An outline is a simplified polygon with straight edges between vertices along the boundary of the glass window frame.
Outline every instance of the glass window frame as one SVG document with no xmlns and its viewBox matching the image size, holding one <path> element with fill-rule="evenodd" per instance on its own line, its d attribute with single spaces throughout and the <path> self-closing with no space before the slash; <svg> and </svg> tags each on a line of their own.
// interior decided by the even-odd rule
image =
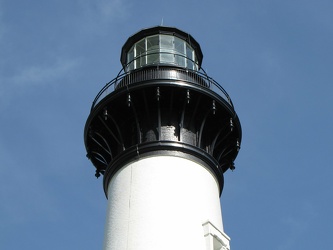
<svg viewBox="0 0 333 250">
<path fill-rule="evenodd" d="M 193 70 L 198 70 L 198 63 L 195 51 L 191 45 L 184 40 L 176 36 L 167 34 L 156 34 L 154 35 L 148 36 L 136 42 L 129 51 L 127 55 L 129 66 L 129 70 L 133 70 L 138 69 L 145 66 L 161 64 L 166 65 L 174 65 L 179 67 L 186 68 Z M 131 58 L 131 53 L 133 53 L 133 58 Z M 134 62 L 130 63 L 131 59 Z"/>
</svg>

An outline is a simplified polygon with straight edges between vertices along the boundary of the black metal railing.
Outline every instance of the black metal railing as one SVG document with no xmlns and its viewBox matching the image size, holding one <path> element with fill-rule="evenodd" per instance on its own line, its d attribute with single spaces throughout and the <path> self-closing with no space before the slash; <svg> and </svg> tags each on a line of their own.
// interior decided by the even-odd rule
<svg viewBox="0 0 333 250">
<path fill-rule="evenodd" d="M 163 67 L 163 65 L 157 65 L 153 67 L 145 67 L 132 71 L 126 72 L 122 69 L 119 73 L 116 78 L 107 83 L 99 92 L 95 98 L 92 104 L 91 110 L 93 110 L 95 107 L 102 99 L 115 90 L 128 86 L 135 83 L 152 80 L 169 80 L 182 81 L 196 85 L 200 85 L 201 87 L 210 89 L 222 97 L 233 109 L 233 105 L 231 99 L 227 93 L 220 84 L 216 82 L 213 78 L 209 77 L 206 73 L 202 68 L 198 71 L 188 69 L 173 67 Z"/>
</svg>

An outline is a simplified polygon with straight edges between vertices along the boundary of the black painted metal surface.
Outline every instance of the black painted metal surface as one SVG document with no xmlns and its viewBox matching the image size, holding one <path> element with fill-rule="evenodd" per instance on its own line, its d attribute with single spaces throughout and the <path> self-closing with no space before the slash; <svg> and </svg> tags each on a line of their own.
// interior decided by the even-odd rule
<svg viewBox="0 0 333 250">
<path fill-rule="evenodd" d="M 204 162 L 215 175 L 219 182 L 221 192 L 223 187 L 223 172 L 230 168 L 234 169 L 234 161 L 239 151 L 241 140 L 241 125 L 230 98 L 227 93 L 218 83 L 201 71 L 196 71 L 165 65 L 155 65 L 120 74 L 103 88 L 94 100 L 85 128 L 84 135 L 87 155 L 96 168 L 96 176 L 106 173 L 104 180 L 106 186 L 114 173 L 124 164 L 144 155 L 167 152 L 175 155 L 186 154 Z"/>
</svg>

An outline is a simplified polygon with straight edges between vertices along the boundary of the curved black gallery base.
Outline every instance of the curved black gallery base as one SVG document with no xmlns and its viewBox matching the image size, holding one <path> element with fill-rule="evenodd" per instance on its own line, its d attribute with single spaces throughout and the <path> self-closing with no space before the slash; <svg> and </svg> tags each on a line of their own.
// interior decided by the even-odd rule
<svg viewBox="0 0 333 250">
<path fill-rule="evenodd" d="M 221 192 L 223 187 L 223 172 L 230 168 L 234 168 L 233 162 L 238 153 L 241 139 L 241 128 L 239 120 L 234 110 L 230 99 L 223 97 L 212 90 L 207 81 L 193 72 L 189 74 L 186 70 L 186 78 L 180 74 L 184 71 L 169 68 L 153 69 L 144 69 L 123 77 L 113 92 L 109 94 L 94 106 L 87 121 L 84 134 L 88 157 L 96 168 L 96 175 L 106 172 L 104 183 L 108 182 L 119 166 L 133 158 L 149 153 L 153 154 L 167 150 L 174 154 L 181 153 L 191 155 L 204 162 L 209 166 L 218 179 Z M 129 75 L 137 79 L 128 79 Z"/>
</svg>

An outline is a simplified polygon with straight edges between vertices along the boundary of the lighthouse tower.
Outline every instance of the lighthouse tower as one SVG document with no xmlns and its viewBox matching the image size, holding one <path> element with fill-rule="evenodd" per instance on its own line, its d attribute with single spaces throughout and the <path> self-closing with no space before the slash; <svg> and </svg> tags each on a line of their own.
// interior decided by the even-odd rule
<svg viewBox="0 0 333 250">
<path fill-rule="evenodd" d="M 108 203 L 105 231 L 104 250 L 185 250 L 206 250 L 229 249 L 229 237 L 225 234 L 222 221 L 220 198 L 224 183 L 223 173 L 229 169 L 234 169 L 234 161 L 239 151 L 241 140 L 241 125 L 229 95 L 220 85 L 205 73 L 201 67 L 203 56 L 199 43 L 189 34 L 174 27 L 158 26 L 142 30 L 127 39 L 121 51 L 122 69 L 115 79 L 106 84 L 97 95 L 93 102 L 84 132 L 84 139 L 88 157 L 96 168 L 96 178 L 104 174 L 103 183 Z"/>
</svg>

